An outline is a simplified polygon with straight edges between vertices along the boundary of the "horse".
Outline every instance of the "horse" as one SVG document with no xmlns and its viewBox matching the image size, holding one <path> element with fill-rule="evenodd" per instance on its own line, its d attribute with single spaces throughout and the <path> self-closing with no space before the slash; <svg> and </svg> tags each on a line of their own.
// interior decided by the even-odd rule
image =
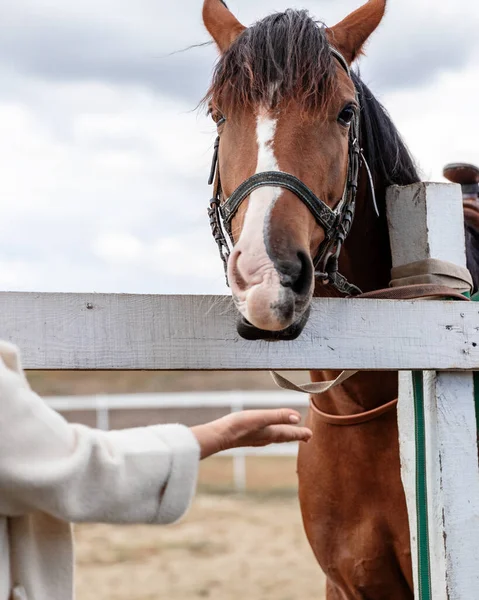
<svg viewBox="0 0 479 600">
<path fill-rule="evenodd" d="M 421 181 L 413 159 L 384 107 L 350 67 L 385 15 L 386 0 L 371 0 L 331 28 L 319 23 L 304 10 L 288 10 L 268 16 L 248 28 L 241 24 L 221 0 L 204 0 L 203 20 L 220 53 L 205 101 L 218 130 L 210 181 L 215 187 L 208 214 L 238 313 L 237 329 L 240 336 L 250 340 L 292 340 L 299 336 L 307 323 L 312 297 L 341 296 L 387 288 L 390 280 L 391 258 L 385 203 L 387 186 L 412 184 Z M 408 518 L 400 471 L 398 428 L 394 402 L 399 392 L 396 372 L 361 373 L 321 396 L 314 395 L 306 424 L 314 431 L 311 442 L 300 447 L 297 466 L 300 504 L 305 532 L 316 558 L 326 576 L 326 600 L 411 600 L 414 595 Z M 354 419 L 384 406 L 393 407 L 358 425 Z M 335 372 L 312 371 L 313 383 L 337 377 Z M 337 427 L 330 424 L 337 416 L 358 426 Z M 320 417 L 320 411 L 335 415 L 328 420 Z M 230 251 L 226 233 L 234 246 Z"/>
</svg>

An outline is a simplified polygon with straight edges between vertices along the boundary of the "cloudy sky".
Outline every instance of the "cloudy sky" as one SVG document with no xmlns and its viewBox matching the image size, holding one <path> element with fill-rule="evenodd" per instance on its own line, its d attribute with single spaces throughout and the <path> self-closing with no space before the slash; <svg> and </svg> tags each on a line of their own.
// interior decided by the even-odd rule
<svg viewBox="0 0 479 600">
<path fill-rule="evenodd" d="M 194 109 L 206 89 L 216 55 L 212 46 L 172 55 L 174 51 L 209 40 L 201 21 L 201 0 L 2 0 L 0 6 L 0 290 L 154 293 L 225 293 L 222 267 L 210 234 L 205 211 L 210 192 L 206 183 L 214 132 L 211 122 Z M 442 164 L 451 161 L 479 161 L 477 108 L 479 93 L 479 3 L 475 0 L 391 0 L 388 15 L 370 43 L 360 68 L 364 79 L 389 110 L 422 169 L 423 179 L 441 180 Z M 352 0 L 229 0 L 229 5 L 246 26 L 273 11 L 290 7 L 305 8 L 331 26 L 360 4 Z"/>
</svg>

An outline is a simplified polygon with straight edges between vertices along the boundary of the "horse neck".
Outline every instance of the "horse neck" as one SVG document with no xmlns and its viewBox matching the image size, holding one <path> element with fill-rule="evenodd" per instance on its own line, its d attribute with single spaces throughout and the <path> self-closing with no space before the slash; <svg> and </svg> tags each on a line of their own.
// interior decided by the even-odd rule
<svg viewBox="0 0 479 600">
<path fill-rule="evenodd" d="M 390 282 L 391 257 L 388 228 L 385 210 L 385 200 L 386 186 L 378 185 L 376 189 L 377 202 L 380 209 L 380 216 L 377 217 L 368 187 L 366 174 L 362 172 L 358 191 L 356 213 L 352 229 L 346 241 L 340 257 L 340 271 L 348 280 L 358 286 L 363 292 L 386 288 Z M 342 385 L 317 399 L 318 406 L 329 412 L 332 408 L 338 414 L 347 414 L 371 409 L 384 404 L 397 397 L 397 372 L 368 372 L 359 373 Z M 338 372 L 314 371 L 310 374 L 313 381 L 322 381 L 334 378 Z M 315 296 L 328 296 L 332 293 L 324 287 L 318 287 Z"/>
<path fill-rule="evenodd" d="M 386 187 L 383 185 L 375 187 L 377 203 L 380 208 L 380 217 L 376 214 L 367 181 L 367 177 L 362 173 L 358 191 L 356 213 L 351 231 L 345 243 L 340 260 L 340 270 L 347 278 L 364 292 L 387 288 L 389 284 L 392 263 L 388 227 L 386 215 L 385 202 Z"/>
</svg>

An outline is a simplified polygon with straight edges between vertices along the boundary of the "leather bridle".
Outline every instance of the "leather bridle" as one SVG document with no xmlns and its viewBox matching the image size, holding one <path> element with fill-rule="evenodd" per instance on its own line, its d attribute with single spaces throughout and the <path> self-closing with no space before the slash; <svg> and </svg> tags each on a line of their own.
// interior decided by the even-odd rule
<svg viewBox="0 0 479 600">
<path fill-rule="evenodd" d="M 278 187 L 289 190 L 307 207 L 319 225 L 323 228 L 325 236 L 313 261 L 316 278 L 335 287 L 340 292 L 349 296 L 361 295 L 361 290 L 347 281 L 345 277 L 338 272 L 339 255 L 353 223 L 360 167 L 364 164 L 366 166 L 372 191 L 374 204 L 377 210 L 371 173 L 364 157 L 360 144 L 360 110 L 356 110 L 350 125 L 348 151 L 348 171 L 343 196 L 333 210 L 300 180 L 291 174 L 279 171 L 269 171 L 258 173 L 244 181 L 230 196 L 222 202 L 223 194 L 219 169 L 219 158 L 220 136 L 216 139 L 209 181 L 209 185 L 214 184 L 214 192 L 208 211 L 212 233 L 217 244 L 224 267 L 228 285 L 227 267 L 230 250 L 227 235 L 234 246 L 232 231 L 232 220 L 243 202 L 252 192 L 261 187 Z M 351 78 L 349 65 L 343 56 L 334 48 L 330 46 L 331 54 Z M 227 120 L 223 118 L 218 122 L 218 126 Z"/>
</svg>

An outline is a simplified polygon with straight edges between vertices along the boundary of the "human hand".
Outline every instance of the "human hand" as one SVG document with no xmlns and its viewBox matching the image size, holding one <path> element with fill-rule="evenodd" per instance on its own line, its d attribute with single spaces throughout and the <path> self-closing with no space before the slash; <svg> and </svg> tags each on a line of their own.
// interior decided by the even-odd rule
<svg viewBox="0 0 479 600">
<path fill-rule="evenodd" d="M 232 413 L 215 421 L 202 425 L 192 427 L 192 431 L 199 443 L 201 450 L 201 459 L 231 448 L 250 446 L 266 446 L 270 444 L 298 441 L 308 442 L 313 434 L 308 428 L 298 427 L 301 419 L 300 414 L 296 411 L 288 409 L 273 409 L 271 410 L 252 410 Z"/>
</svg>

